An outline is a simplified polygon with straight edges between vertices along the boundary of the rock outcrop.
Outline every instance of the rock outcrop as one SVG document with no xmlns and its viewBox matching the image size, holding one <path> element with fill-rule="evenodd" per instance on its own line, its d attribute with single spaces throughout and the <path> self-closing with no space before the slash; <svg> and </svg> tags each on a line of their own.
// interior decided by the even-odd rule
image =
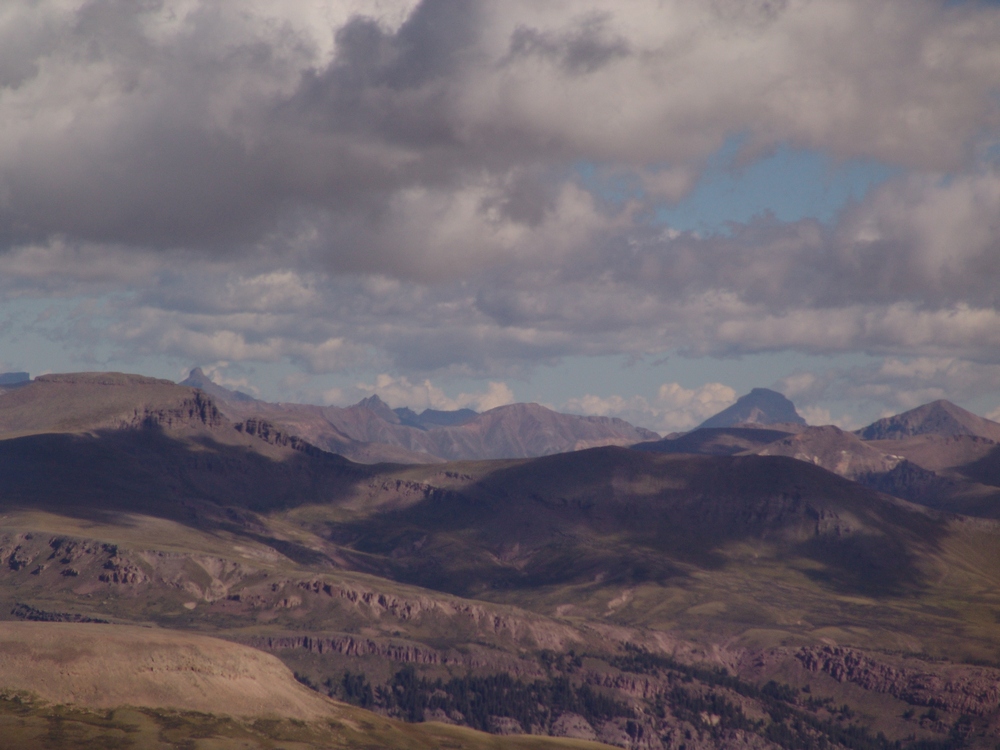
<svg viewBox="0 0 1000 750">
<path fill-rule="evenodd" d="M 908 660 L 902 664 L 894 664 L 850 648 L 826 646 L 802 649 L 795 655 L 806 669 L 813 672 L 824 672 L 840 682 L 850 682 L 870 691 L 887 694 L 911 704 L 939 708 L 952 712 L 983 716 L 995 713 L 1000 707 L 1000 669 Z"/>
</svg>

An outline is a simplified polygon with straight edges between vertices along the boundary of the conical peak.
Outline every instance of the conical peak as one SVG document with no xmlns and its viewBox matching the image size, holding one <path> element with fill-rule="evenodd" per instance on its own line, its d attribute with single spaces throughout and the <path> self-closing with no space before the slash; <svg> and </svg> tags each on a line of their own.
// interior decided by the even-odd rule
<svg viewBox="0 0 1000 750">
<path fill-rule="evenodd" d="M 765 388 L 754 388 L 747 394 L 738 399 L 736 403 L 705 421 L 698 427 L 707 428 L 731 427 L 739 424 L 806 424 L 804 419 L 798 414 L 793 403 L 781 393 Z"/>
</svg>

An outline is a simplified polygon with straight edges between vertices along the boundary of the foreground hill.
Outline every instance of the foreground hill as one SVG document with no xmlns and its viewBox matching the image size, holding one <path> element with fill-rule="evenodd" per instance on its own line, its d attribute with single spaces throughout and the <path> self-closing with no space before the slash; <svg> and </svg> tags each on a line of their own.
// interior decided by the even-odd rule
<svg viewBox="0 0 1000 750">
<path fill-rule="evenodd" d="M 501 741 L 481 733 L 438 725 L 407 726 L 321 696 L 300 684 L 279 660 L 261 651 L 213 638 L 157 629 L 87 624 L 1 622 L 0 631 L 0 748 L 21 750 L 94 747 L 113 748 L 205 747 L 220 748 L 274 748 L 276 742 L 285 747 L 348 748 L 489 748 L 517 750 L 552 748 L 601 749 L 596 743 L 559 741 L 543 738 L 513 737 Z"/>
<path fill-rule="evenodd" d="M 227 507 L 262 510 L 329 497 L 364 476 L 365 469 L 258 420 L 231 423 L 201 390 L 128 374 L 84 374 L 44 376 L 0 397 L 0 472 L 3 476 L 2 502 L 58 509 L 91 515 L 113 511 L 150 512 L 162 517 L 202 519 L 223 518 Z"/>
<path fill-rule="evenodd" d="M 337 718 L 337 705 L 302 686 L 279 660 L 257 650 L 218 639 L 157 629 L 84 623 L 2 622 L 0 626 L 0 685 L 6 688 L 26 691 L 46 701 L 109 709 L 117 706 L 156 707 L 239 716 L 270 715 L 307 720 Z"/>
<path fill-rule="evenodd" d="M 627 587 L 649 582 L 668 586 L 688 579 L 694 570 L 726 571 L 752 549 L 759 559 L 780 559 L 832 593 L 883 595 L 920 591 L 947 534 L 947 522 L 925 510 L 873 492 L 813 465 L 783 457 L 702 457 L 645 453 L 617 448 L 602 448 L 502 465 L 454 464 L 453 479 L 412 468 L 399 475 L 432 489 L 403 498 L 394 489 L 374 495 L 365 505 L 365 518 L 329 526 L 331 538 L 367 556 L 356 561 L 382 575 L 464 595 L 494 596 L 493 592 L 519 592 L 512 601 L 524 602 L 524 593 L 554 586 L 597 584 L 601 587 Z M 290 518 L 313 516 L 320 510 L 290 511 Z"/>
<path fill-rule="evenodd" d="M 324 407 L 294 404 L 271 404 L 216 386 L 197 368 L 182 384 L 199 388 L 211 394 L 224 413 L 236 421 L 254 417 L 266 419 L 322 448 L 365 463 L 392 461 L 415 463 L 432 463 L 450 460 L 533 457 L 604 445 L 625 445 L 658 438 L 657 434 L 615 418 L 578 416 L 558 413 L 537 404 L 514 404 L 495 408 L 481 414 L 465 409 L 454 412 L 428 411 L 418 415 L 408 409 L 393 410 L 375 395 L 349 407 Z"/>
</svg>

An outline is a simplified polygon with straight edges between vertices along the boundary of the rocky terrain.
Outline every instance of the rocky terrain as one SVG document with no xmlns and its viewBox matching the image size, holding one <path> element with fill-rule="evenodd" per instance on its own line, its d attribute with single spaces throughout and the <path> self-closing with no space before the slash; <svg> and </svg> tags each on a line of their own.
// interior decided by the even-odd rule
<svg viewBox="0 0 1000 750">
<path fill-rule="evenodd" d="M 386 731 L 384 747 L 440 743 L 441 735 L 407 735 L 396 720 L 443 733 L 455 746 L 482 747 L 473 731 L 553 735 L 627 748 L 845 748 L 993 747 L 998 742 L 997 651 L 1000 640 L 1000 525 L 990 519 L 955 516 L 871 488 L 873 478 L 912 472 L 916 482 L 991 480 L 992 443 L 977 434 L 866 441 L 828 426 L 708 428 L 633 451 L 612 445 L 541 457 L 415 465 L 359 465 L 324 450 L 284 424 L 228 411 L 207 392 L 167 382 L 116 374 L 50 376 L 0 394 L 0 617 L 25 626 L 155 635 L 156 644 L 207 635 L 278 657 L 301 684 L 288 682 L 287 673 L 263 681 L 354 705 L 334 734 L 283 708 L 283 721 L 304 721 L 303 747 L 347 746 Z M 53 683 L 5 681 L 42 697 L 83 703 L 73 680 L 100 676 L 79 664 Z M 164 726 L 209 730 L 149 712 L 134 720 L 165 737 Z M 49 737 L 54 715 L 24 707 L 23 723 Z M 128 739 L 113 717 L 96 729 L 78 714 L 72 726 Z M 275 740 L 246 722 L 226 726 L 262 747 Z M 87 646 L 65 658 L 100 652 L 115 674 L 128 675 L 106 652 Z M 169 667 L 172 677 L 200 680 L 198 669 Z M 933 470 L 915 462 L 921 449 L 940 457 Z M 943 454 L 927 450 L 928 440 L 949 441 Z M 0 728 L 16 704 L 0 702 Z M 964 464 L 963 451 L 973 446 L 978 457 Z"/>
<path fill-rule="evenodd" d="M 688 433 L 632 446 L 637 450 L 667 453 L 687 453 L 705 455 L 782 455 L 811 463 L 876 490 L 937 509 L 990 518 L 1000 517 L 1000 425 L 971 413 L 947 401 L 938 401 L 880 421 L 849 434 L 834 426 L 807 427 L 801 424 L 767 424 L 744 423 L 729 427 L 702 427 Z M 723 422 L 740 416 L 728 415 Z"/>
<path fill-rule="evenodd" d="M 751 425 L 745 425 L 740 427 L 716 428 L 700 428 L 688 433 L 655 441 L 650 441 L 636 444 L 632 447 L 637 450 L 668 453 L 686 453 L 706 455 L 734 455 L 755 450 L 793 435 L 796 431 L 784 429 L 772 429 Z"/>
<path fill-rule="evenodd" d="M 864 440 L 897 440 L 920 435 L 931 435 L 947 437 L 960 436 L 973 436 L 1000 442 L 1000 425 L 971 413 L 945 400 L 939 400 L 895 416 L 881 419 L 859 430 L 857 434 Z"/>
<path fill-rule="evenodd" d="M 783 455 L 820 466 L 841 476 L 854 480 L 871 475 L 885 474 L 897 468 L 905 459 L 899 456 L 885 452 L 869 445 L 853 434 L 845 432 L 834 426 L 806 427 L 801 432 L 778 439 L 762 447 L 749 450 L 757 455 L 766 456 Z"/>
</svg>

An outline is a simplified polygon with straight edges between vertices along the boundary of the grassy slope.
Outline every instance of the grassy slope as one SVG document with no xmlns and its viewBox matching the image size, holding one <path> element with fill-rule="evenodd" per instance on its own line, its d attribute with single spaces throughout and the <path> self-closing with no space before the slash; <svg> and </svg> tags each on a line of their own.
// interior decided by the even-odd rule
<svg viewBox="0 0 1000 750">
<path fill-rule="evenodd" d="M 125 748 L 184 747 L 197 740 L 199 747 L 280 747 L 489 748 L 584 748 L 598 745 L 531 738 L 499 739 L 468 730 L 436 725 L 408 726 L 347 705 L 330 701 L 301 686 L 274 657 L 220 640 L 148 628 L 66 623 L 0 623 L 0 725 L 0 748 Z"/>
<path fill-rule="evenodd" d="M 586 741 L 526 736 L 497 737 L 465 728 L 432 723 L 408 724 L 392 720 L 352 707 L 343 707 L 341 717 L 325 722 L 307 722 L 276 718 L 238 719 L 224 715 L 145 708 L 124 707 L 106 710 L 40 703 L 21 696 L 8 694 L 0 697 L 0 750 L 162 750 L 177 748 L 193 748 L 217 750 L 324 750 L 335 748 L 349 750 L 430 750 L 440 748 L 459 750 L 599 750 L 608 746 Z"/>
<path fill-rule="evenodd" d="M 502 617 L 532 621 L 535 635 L 573 629 L 592 645 L 594 634 L 637 639 L 645 629 L 666 630 L 712 645 L 731 643 L 766 646 L 824 641 L 961 658 L 997 659 L 1000 558 L 996 525 L 937 516 L 872 493 L 806 464 L 779 458 L 693 458 L 604 449 L 528 461 L 470 462 L 424 467 L 363 467 L 258 441 L 220 424 L 123 431 L 108 428 L 87 434 L 36 434 L 0 441 L 5 531 L 37 534 L 43 547 L 59 534 L 157 554 L 162 576 L 154 587 L 96 585 L 100 563 L 60 565 L 57 555 L 39 575 L 7 565 L 0 579 L 0 597 L 38 607 L 245 637 L 278 633 L 344 632 L 375 639 L 431 644 L 436 648 L 487 648 L 513 660 L 541 647 L 538 638 L 489 633 L 432 609 L 409 620 L 377 607 L 303 592 L 297 581 L 306 577 L 403 601 L 462 602 L 439 591 L 531 609 L 543 617 L 501 607 Z M 62 574 L 67 567 L 80 566 L 79 577 Z"/>
<path fill-rule="evenodd" d="M 368 500 L 369 507 L 403 506 L 346 520 L 342 510 L 312 505 L 287 512 L 286 517 L 365 553 L 354 560 L 388 576 L 429 587 L 526 607 L 546 614 L 645 627 L 673 629 L 701 639 L 737 638 L 769 645 L 819 639 L 964 657 L 995 658 L 999 634 L 993 613 L 999 605 L 1000 553 L 995 523 L 938 516 L 873 493 L 808 464 L 780 458 L 692 458 L 601 449 L 525 462 L 452 464 L 449 470 L 423 467 L 395 473 L 410 481 L 441 487 L 441 492 L 405 503 L 391 492 Z"/>
<path fill-rule="evenodd" d="M 527 461 L 475 462 L 419 467 L 359 467 L 278 448 L 230 431 L 223 442 L 216 431 L 174 433 L 147 429 L 140 433 L 105 432 L 96 436 L 44 435 L 0 441 L 0 465 L 7 480 L 3 495 L 8 507 L 46 507 L 75 529 L 100 528 L 100 539 L 128 538 L 154 522 L 147 519 L 134 530 L 124 513 L 173 519 L 171 530 L 151 533 L 161 545 L 195 537 L 201 554 L 236 544 L 267 557 L 276 548 L 291 556 L 280 564 L 329 567 L 333 563 L 435 590 L 517 605 L 547 615 L 635 626 L 675 629 L 695 638 L 741 638 L 754 643 L 814 641 L 835 634 L 840 642 L 994 659 L 998 635 L 993 616 L 1000 571 L 994 525 L 941 520 L 877 495 L 807 464 L 780 458 L 721 458 L 647 454 L 608 448 Z M 182 609 L 172 622 L 195 619 Z M 157 618 L 153 605 L 138 616 Z M 181 602 L 165 601 L 173 612 Z"/>
</svg>

